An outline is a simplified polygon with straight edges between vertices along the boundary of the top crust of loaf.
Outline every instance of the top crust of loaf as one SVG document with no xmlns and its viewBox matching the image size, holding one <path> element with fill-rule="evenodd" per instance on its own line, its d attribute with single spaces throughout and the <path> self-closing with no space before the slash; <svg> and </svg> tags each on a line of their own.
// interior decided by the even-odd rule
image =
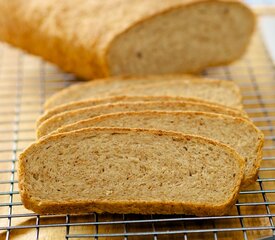
<svg viewBox="0 0 275 240">
<path fill-rule="evenodd" d="M 105 211 L 113 213 L 139 213 L 146 214 L 159 213 L 163 214 L 180 213 L 202 215 L 222 215 L 228 212 L 229 209 L 236 200 L 238 192 L 239 191 L 244 169 L 244 163 L 241 157 L 232 149 L 225 145 L 206 138 L 195 136 L 157 130 L 130 129 L 110 128 L 90 128 L 63 134 L 52 135 L 33 144 L 29 147 L 20 155 L 19 162 L 19 188 L 22 201 L 26 208 L 30 209 L 38 213 L 45 214 L 72 213 L 81 213 L 94 211 L 100 213 Z M 91 136 L 92 133 L 97 133 L 126 134 L 130 133 L 137 134 L 143 134 L 155 136 L 163 136 L 170 137 L 179 141 L 188 141 L 192 140 L 202 144 L 207 144 L 217 146 L 225 152 L 233 159 L 240 168 L 236 177 L 236 184 L 230 193 L 230 197 L 226 202 L 215 204 L 203 204 L 188 202 L 176 202 L 171 200 L 171 202 L 155 201 L 115 201 L 108 200 L 108 201 L 93 199 L 95 200 L 76 200 L 56 201 L 44 200 L 31 195 L 30 189 L 25 184 L 25 179 L 28 173 L 26 170 L 26 165 L 29 159 L 32 154 L 39 154 L 39 150 L 40 146 L 44 146 L 65 138 L 70 139 L 74 139 L 78 136 Z"/>
</svg>

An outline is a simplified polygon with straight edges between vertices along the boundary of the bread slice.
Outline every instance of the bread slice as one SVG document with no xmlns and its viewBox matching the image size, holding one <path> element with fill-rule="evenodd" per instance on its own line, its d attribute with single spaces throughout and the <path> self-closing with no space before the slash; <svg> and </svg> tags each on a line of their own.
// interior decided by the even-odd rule
<svg viewBox="0 0 275 240">
<path fill-rule="evenodd" d="M 220 108 L 224 108 L 232 110 L 234 112 L 238 112 L 245 115 L 246 113 L 237 109 L 224 106 L 224 105 L 196 98 L 175 97 L 169 96 L 115 96 L 113 97 L 107 97 L 96 99 L 93 98 L 85 100 L 80 101 L 76 101 L 71 103 L 60 105 L 56 107 L 51 108 L 38 118 L 36 122 L 36 127 L 38 128 L 43 122 L 52 117 L 58 114 L 87 107 L 91 107 L 104 104 L 122 102 L 150 102 L 154 101 L 169 102 L 183 101 L 184 102 L 188 101 L 189 102 L 200 102 L 202 103 L 214 105 Z"/>
<path fill-rule="evenodd" d="M 125 89 L 115 91 L 109 94 L 114 96 L 123 94 L 141 96 L 147 95 L 156 96 L 162 95 L 165 96 L 175 96 L 194 97 L 199 98 L 213 102 L 216 102 L 226 106 L 242 109 L 242 98 L 239 89 L 231 82 L 212 80 L 204 81 L 198 80 L 200 79 L 194 80 L 189 81 L 185 80 L 181 81 L 174 80 L 169 82 L 149 84 L 145 86 L 135 86 Z"/>
<path fill-rule="evenodd" d="M 223 144 L 204 138 L 162 131 L 134 129 L 91 128 L 82 130 L 50 136 L 33 144 L 20 155 L 19 162 L 19 188 L 22 201 L 25 207 L 41 214 L 79 213 L 96 212 L 151 214 L 174 214 L 219 215 L 226 214 L 237 198 L 243 174 L 244 163 L 240 157 L 234 150 Z"/>
<path fill-rule="evenodd" d="M 10 0 L 8 1 L 0 1 L 0 39 L 28 51 L 54 63 L 66 71 L 72 72 L 87 79 L 117 75 L 129 74 L 134 75 L 159 74 L 181 72 L 198 72 L 206 67 L 228 63 L 240 57 L 246 49 L 255 25 L 255 17 L 251 10 L 239 1 L 231 0 L 188 1 L 176 0 L 163 1 L 155 0 L 146 1 L 134 0 L 100 0 L 96 1 L 84 0 L 66 0 L 61 1 L 51 0 L 44 1 L 30 0 L 26 1 L 18 0 Z"/>
<path fill-rule="evenodd" d="M 38 127 L 37 132 L 37 137 L 39 138 L 51 133 L 61 127 L 70 124 L 75 123 L 79 121 L 105 114 L 111 113 L 122 112 L 127 112 L 131 111 L 135 112 L 149 110 L 187 111 L 201 111 L 208 112 L 221 113 L 230 115 L 235 116 L 245 116 L 243 112 L 224 107 L 198 102 L 185 101 L 169 102 L 164 102 L 156 101 L 154 102 L 129 102 L 109 104 L 101 105 L 73 110 L 58 114 L 50 118 L 44 122 Z"/>
<path fill-rule="evenodd" d="M 190 75 L 183 74 L 179 75 L 174 74 L 172 75 L 152 75 L 144 77 L 139 77 L 123 76 L 106 78 L 102 79 L 98 79 L 84 83 L 75 84 L 60 91 L 59 91 L 53 95 L 45 102 L 44 107 L 47 110 L 57 106 L 82 100 L 86 100 L 92 98 L 103 98 L 109 95 L 110 92 L 122 89 L 126 89 L 131 86 L 143 85 L 160 82 L 165 82 L 175 80 L 186 80 L 192 79 L 197 77 Z"/>
<path fill-rule="evenodd" d="M 160 112 L 148 111 L 146 112 L 136 112 L 120 113 L 105 115 L 83 121 L 58 129 L 58 133 L 72 131 L 89 127 L 110 127 L 143 128 L 150 128 L 173 131 L 182 132 L 186 134 L 190 134 L 199 135 L 219 141 L 232 147 L 243 157 L 246 163 L 244 180 L 242 184 L 247 185 L 255 181 L 262 158 L 262 148 L 264 140 L 264 137 L 261 131 L 251 122 L 245 119 L 221 114 L 197 112 Z"/>
<path fill-rule="evenodd" d="M 133 78 L 112 78 L 104 80 L 98 80 L 91 82 L 74 85 L 55 94 L 46 101 L 45 106 L 45 110 L 64 104 L 87 99 L 94 98 L 99 98 L 111 96 L 119 96 L 124 95 L 129 96 L 146 96 L 150 95 L 159 96 L 170 96 L 198 98 L 205 100 L 219 103 L 231 107 L 240 108 L 242 107 L 241 100 L 241 95 L 239 87 L 235 83 L 222 80 L 211 80 L 197 77 L 197 78 L 187 75 L 164 75 L 162 76 L 132 77 Z M 174 88 L 169 92 L 164 91 L 168 87 L 166 84 L 172 81 L 178 88 Z M 127 89 L 134 86 L 138 88 L 136 94 L 132 91 L 130 94 Z M 144 89 L 148 86 L 147 94 L 144 93 Z"/>
</svg>

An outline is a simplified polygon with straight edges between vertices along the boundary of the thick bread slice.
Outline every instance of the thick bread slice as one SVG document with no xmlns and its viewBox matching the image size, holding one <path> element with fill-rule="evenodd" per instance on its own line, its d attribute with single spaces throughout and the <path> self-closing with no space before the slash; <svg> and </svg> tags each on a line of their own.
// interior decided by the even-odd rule
<svg viewBox="0 0 275 240">
<path fill-rule="evenodd" d="M 194 76 L 185 74 L 176 75 L 175 73 L 171 75 L 152 75 L 144 77 L 137 77 L 125 76 L 113 77 L 101 79 L 97 79 L 89 82 L 76 84 L 70 86 L 56 93 L 49 98 L 45 103 L 44 108 L 47 110 L 57 106 L 77 101 L 84 100 L 92 98 L 101 98 L 108 95 L 108 93 L 133 86 L 141 85 L 141 86 L 153 83 L 161 82 L 165 82 L 175 80 L 187 80 L 195 78 L 199 78 Z"/>
<path fill-rule="evenodd" d="M 108 97 L 95 99 L 93 98 L 85 100 L 79 101 L 74 102 L 57 106 L 50 109 L 37 119 L 36 126 L 37 128 L 43 122 L 52 117 L 55 115 L 69 111 L 88 107 L 92 107 L 98 105 L 110 103 L 125 102 L 150 102 L 154 101 L 171 102 L 179 101 L 198 102 L 209 104 L 228 109 L 232 110 L 236 112 L 237 111 L 245 115 L 246 113 L 235 108 L 226 107 L 226 106 L 216 103 L 204 100 L 197 98 L 173 97 L 171 96 L 115 96 L 113 97 Z"/>
<path fill-rule="evenodd" d="M 169 132 L 137 129 L 118 129 L 106 128 L 98 129 L 91 128 L 63 134 L 53 135 L 33 144 L 20 155 L 19 162 L 19 188 L 22 201 L 25 207 L 41 214 L 79 213 L 96 212 L 151 214 L 173 214 L 222 215 L 227 213 L 236 200 L 243 175 L 244 164 L 241 158 L 234 150 L 223 144 L 204 138 Z"/>
<path fill-rule="evenodd" d="M 219 113 L 226 114 L 234 116 L 244 117 L 245 115 L 243 112 L 224 107 L 198 102 L 185 101 L 169 102 L 164 102 L 157 101 L 153 102 L 133 102 L 117 103 L 101 105 L 74 110 L 58 114 L 50 118 L 44 122 L 38 127 L 37 132 L 37 138 L 39 138 L 49 134 L 54 131 L 63 126 L 74 123 L 101 115 L 106 114 L 120 112 L 127 112 L 131 111 L 134 112 L 150 110 L 175 111 L 198 111 Z"/>
<path fill-rule="evenodd" d="M 240 57 L 244 52 L 247 46 L 254 28 L 255 22 L 254 15 L 250 9 L 239 1 L 231 0 L 171 0 L 167 1 L 151 0 L 96 0 L 92 1 L 88 0 L 30 0 L 26 1 L 18 0 L 1 0 L 0 5 L 0 39 L 44 58 L 56 64 L 66 71 L 72 72 L 87 79 L 125 74 L 138 75 L 171 73 L 180 72 L 198 72 L 206 67 L 228 63 Z"/>
<path fill-rule="evenodd" d="M 171 96 L 188 97 L 197 97 L 204 100 L 216 102 L 227 106 L 241 108 L 241 94 L 238 85 L 233 82 L 230 82 L 222 80 L 213 80 L 185 75 L 161 75 L 159 76 L 155 76 L 124 78 L 111 78 L 104 80 L 100 80 L 74 85 L 55 94 L 48 99 L 45 104 L 45 109 L 49 110 L 51 108 L 64 104 L 87 99 L 94 98 L 100 98 L 114 95 L 119 96 L 124 95 L 128 95 L 127 88 L 135 86 L 147 87 L 148 84 L 152 88 L 151 84 L 156 83 L 158 88 L 162 87 L 158 84 L 176 81 L 178 85 L 188 89 L 189 92 L 185 91 L 175 94 L 172 90 Z M 233 98 L 236 103 L 232 104 L 232 100 L 220 102 L 219 94 L 224 95 L 228 95 L 229 99 Z M 158 93 L 159 89 L 154 89 L 154 95 L 160 96 L 169 94 L 164 94 Z M 142 94 L 142 88 L 137 94 L 141 96 L 146 96 L 146 94 Z M 123 94 L 117 94 L 120 90 Z M 136 96 L 132 92 L 130 96 Z M 152 95 L 151 90 L 149 95 Z"/>
<path fill-rule="evenodd" d="M 198 135 L 213 139 L 229 145 L 233 148 L 244 158 L 246 163 L 244 181 L 243 179 L 244 186 L 255 181 L 262 158 L 262 148 L 264 140 L 264 137 L 261 131 L 252 123 L 246 119 L 234 117 L 226 115 L 212 113 L 194 112 L 160 112 L 148 111 L 133 113 L 134 112 L 112 114 L 100 116 L 95 118 L 83 121 L 58 129 L 58 132 L 66 132 L 89 127 L 104 127 L 149 128 L 181 132 L 188 134 Z"/>
</svg>

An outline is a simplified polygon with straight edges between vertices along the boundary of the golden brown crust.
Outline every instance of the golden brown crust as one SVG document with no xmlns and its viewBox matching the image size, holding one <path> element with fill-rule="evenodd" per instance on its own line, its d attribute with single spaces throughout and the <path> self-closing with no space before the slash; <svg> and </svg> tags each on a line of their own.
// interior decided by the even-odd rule
<svg viewBox="0 0 275 240">
<path fill-rule="evenodd" d="M 245 178 L 242 184 L 242 187 L 245 187 L 250 185 L 251 184 L 255 183 L 256 179 L 258 178 L 258 174 L 262 160 L 263 156 L 263 151 L 264 139 L 264 135 L 257 127 L 256 129 L 259 135 L 258 143 L 257 148 L 257 160 L 254 164 L 253 172 L 251 172 L 251 174 Z"/>
<path fill-rule="evenodd" d="M 192 135 L 186 135 L 178 133 L 158 130 L 109 128 L 89 128 L 67 133 L 52 135 L 37 142 L 28 147 L 20 156 L 18 169 L 19 173 L 19 188 L 22 201 L 25 207 L 38 213 L 45 214 L 77 213 L 94 212 L 103 213 L 101 212 L 120 213 L 129 213 L 152 214 L 156 213 L 165 214 L 182 214 L 209 215 L 221 215 L 226 214 L 231 207 L 235 202 L 237 198 L 244 172 L 244 161 L 234 150 L 226 145 L 220 143 L 209 139 Z M 228 201 L 223 204 L 214 205 L 206 204 L 196 204 L 189 202 L 183 202 L 139 201 L 112 201 L 102 200 L 80 201 L 75 200 L 71 201 L 62 201 L 62 198 L 59 202 L 53 201 L 45 201 L 36 199 L 28 194 L 28 189 L 25 188 L 24 181 L 24 177 L 26 173 L 24 165 L 25 165 L 26 157 L 34 151 L 37 146 L 48 143 L 63 137 L 65 135 L 69 135 L 73 138 L 75 134 L 83 134 L 93 132 L 117 132 L 121 133 L 134 132 L 146 132 L 147 134 L 160 135 L 164 135 L 174 137 L 178 139 L 188 139 L 192 138 L 200 142 L 222 146 L 230 155 L 234 156 L 234 160 L 237 161 L 240 167 L 240 174 L 237 182 Z"/>
<path fill-rule="evenodd" d="M 106 77 L 110 74 L 106 57 L 109 48 L 115 38 L 125 33 L 137 25 L 177 8 L 185 8 L 195 4 L 213 2 L 231 4 L 240 6 L 246 9 L 253 14 L 250 9 L 238 1 L 191 0 L 181 1 L 177 0 L 169 1 L 143 1 L 144 9 L 140 8 L 136 8 L 132 13 L 124 16 L 125 22 L 117 11 L 109 16 L 105 15 L 105 21 L 101 21 L 102 17 L 100 11 L 104 6 L 100 8 L 100 1 L 92 3 L 89 1 L 81 0 L 77 5 L 72 1 L 58 1 L 58 5 L 54 0 L 42 1 L 32 0 L 26 1 L 14 0 L 0 2 L 0 39 L 23 49 L 33 54 L 39 55 L 48 60 L 57 64 L 66 71 L 73 72 L 87 79 L 98 77 Z M 85 21 L 90 15 L 90 10 L 94 13 L 99 13 L 99 21 L 93 18 L 85 24 L 81 24 L 80 15 Z M 123 5 L 122 1 L 115 2 L 109 1 L 109 7 L 114 12 L 117 6 Z M 76 9 L 80 10 L 73 23 L 70 17 L 70 12 Z M 128 4 L 125 0 L 125 8 L 139 3 L 139 1 L 132 1 Z M 51 8 L 55 8 L 55 12 L 50 12 Z M 224 62 L 214 64 L 217 65 L 224 64 Z M 200 68 L 193 72 L 200 72 Z M 115 26 L 111 27 L 113 23 L 117 23 Z M 78 33 L 71 30 L 75 28 Z M 79 24 L 77 27 L 72 24 Z M 117 16 L 112 19 L 112 15 Z M 51 18 L 47 17 L 49 14 Z M 85 26 L 88 26 L 88 30 Z"/>
<path fill-rule="evenodd" d="M 236 202 L 238 195 L 237 191 L 230 200 L 222 205 L 197 204 L 184 202 L 185 203 L 173 202 L 146 202 L 124 201 L 126 202 L 118 201 L 92 201 L 83 201 L 59 202 L 61 203 L 48 201 L 43 202 L 39 202 L 31 199 L 27 196 L 21 197 L 23 203 L 26 208 L 40 214 L 76 214 L 94 212 L 98 213 L 102 213 L 106 212 L 108 213 L 131 214 L 181 214 L 203 216 L 220 215 L 224 215 L 228 213 L 232 206 Z"/>
<path fill-rule="evenodd" d="M 227 119 L 233 119 L 241 124 L 244 123 L 251 127 L 258 135 L 258 139 L 257 143 L 256 156 L 254 166 L 249 173 L 250 174 L 245 174 L 242 185 L 247 186 L 255 182 L 262 159 L 262 150 L 264 142 L 264 136 L 262 132 L 249 120 L 244 118 L 231 116 L 222 114 L 203 112 L 199 112 L 191 111 L 179 112 L 174 111 L 170 113 L 170 114 L 177 115 L 182 115 L 182 114 L 191 116 L 194 115 L 207 116 L 214 119 L 218 118 Z M 52 134 L 68 132 L 74 127 L 83 123 L 95 124 L 102 121 L 102 120 L 107 119 L 114 117 L 124 116 L 131 115 L 147 115 L 151 114 L 158 115 L 160 119 L 162 114 L 169 114 L 169 113 L 169 111 L 145 111 L 141 112 L 131 112 L 115 113 L 103 115 L 85 120 L 72 124 L 64 126 L 58 129 L 54 132 Z"/>
</svg>

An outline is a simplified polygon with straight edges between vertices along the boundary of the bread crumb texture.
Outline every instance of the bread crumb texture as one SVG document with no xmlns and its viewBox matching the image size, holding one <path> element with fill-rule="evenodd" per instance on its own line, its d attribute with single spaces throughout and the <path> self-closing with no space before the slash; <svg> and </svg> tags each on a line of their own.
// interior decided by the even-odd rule
<svg viewBox="0 0 275 240">
<path fill-rule="evenodd" d="M 183 101 L 167 102 L 156 101 L 154 102 L 130 102 L 109 104 L 101 105 L 73 110 L 60 113 L 48 119 L 41 124 L 40 125 L 37 130 L 37 137 L 39 138 L 48 134 L 54 131 L 63 126 L 87 119 L 95 117 L 106 114 L 120 112 L 137 112 L 149 110 L 168 111 L 198 111 L 207 112 L 222 113 L 227 115 L 238 116 L 242 116 L 246 117 L 245 113 L 241 111 L 231 109 L 231 108 L 222 107 L 211 104 L 202 103 L 202 102 Z"/>
<path fill-rule="evenodd" d="M 246 185 L 255 182 L 262 157 L 262 150 L 264 139 L 263 133 L 251 122 L 242 118 L 232 117 L 227 115 L 202 112 L 174 112 L 148 111 L 146 112 L 136 112 L 120 113 L 104 115 L 91 119 L 84 120 L 68 126 L 58 129 L 58 132 L 66 132 L 91 127 L 123 127 L 157 129 L 180 132 L 187 134 L 199 135 L 219 141 L 232 147 L 242 156 L 246 163 L 245 174 L 243 182 Z"/>
<path fill-rule="evenodd" d="M 223 144 L 199 137 L 161 131 L 145 130 L 101 128 L 97 129 L 90 128 L 78 131 L 50 136 L 32 145 L 20 155 L 19 164 L 19 186 L 23 204 L 28 208 L 39 213 L 79 213 L 88 211 L 117 213 L 168 214 L 176 213 L 202 215 L 220 215 L 225 214 L 235 201 L 243 175 L 243 161 L 236 152 Z"/>
<path fill-rule="evenodd" d="M 113 78 L 109 78 L 105 80 L 98 80 L 80 84 L 76 84 L 56 93 L 47 100 L 44 108 L 48 110 L 54 107 L 61 105 L 91 98 L 115 97 L 122 96 L 153 96 L 155 97 L 160 96 L 196 98 L 216 103 L 235 108 L 242 109 L 242 99 L 240 90 L 237 84 L 231 81 L 228 81 L 204 78 L 187 75 L 153 75 L 155 76 L 137 77 L 130 77 L 125 79 L 121 77 Z"/>
<path fill-rule="evenodd" d="M 75 110 L 83 108 L 91 107 L 108 104 L 114 103 L 145 102 L 143 103 L 156 101 L 157 102 L 161 101 L 164 102 L 184 102 L 188 101 L 189 102 L 202 103 L 223 108 L 226 110 L 230 110 L 235 112 L 238 111 L 241 113 L 245 114 L 243 111 L 217 103 L 205 100 L 199 98 L 189 97 L 190 98 L 184 97 L 160 96 L 125 96 L 121 96 L 107 97 L 98 98 L 98 99 L 92 97 L 85 100 L 77 100 L 70 103 L 67 103 L 57 106 L 45 111 L 43 115 L 42 115 L 37 119 L 36 126 L 38 127 L 45 121 L 53 116 L 61 113 Z"/>
</svg>

